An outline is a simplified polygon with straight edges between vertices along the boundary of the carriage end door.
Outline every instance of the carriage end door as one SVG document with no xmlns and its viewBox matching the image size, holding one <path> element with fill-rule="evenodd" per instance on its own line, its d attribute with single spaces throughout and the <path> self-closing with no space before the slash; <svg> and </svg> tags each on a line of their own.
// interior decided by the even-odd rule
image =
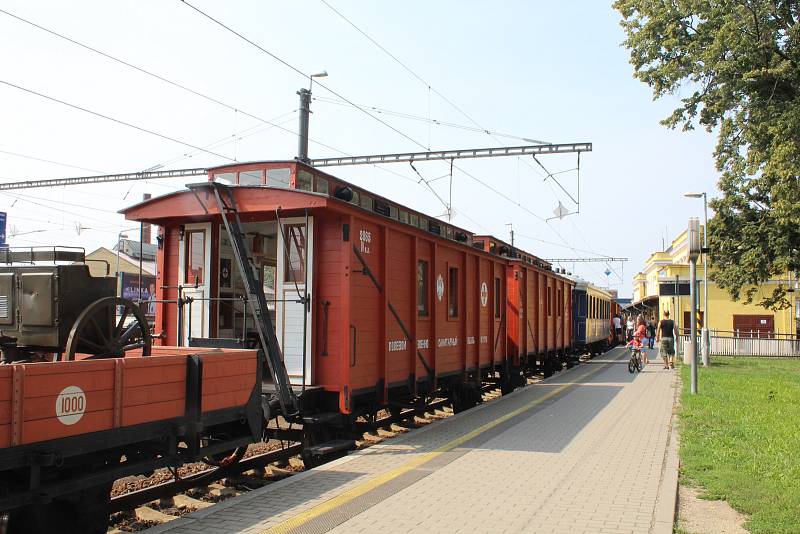
<svg viewBox="0 0 800 534">
<path fill-rule="evenodd" d="M 292 384 L 313 384 L 312 367 L 312 307 L 303 305 L 300 301 L 308 289 L 308 300 L 312 298 L 311 291 L 313 276 L 313 217 L 308 217 L 308 228 L 306 228 L 306 217 L 282 219 L 278 236 L 276 291 L 276 334 L 282 350 L 285 365 Z M 303 360 L 305 347 L 305 367 Z"/>
<path fill-rule="evenodd" d="M 184 305 L 182 313 L 181 339 L 183 346 L 189 346 L 188 338 L 209 337 L 210 309 L 208 298 L 210 297 L 211 241 L 211 223 L 206 223 L 185 225 L 184 239 L 180 242 L 178 278 L 177 285 L 183 286 L 182 296 L 194 299 L 191 303 Z"/>
</svg>

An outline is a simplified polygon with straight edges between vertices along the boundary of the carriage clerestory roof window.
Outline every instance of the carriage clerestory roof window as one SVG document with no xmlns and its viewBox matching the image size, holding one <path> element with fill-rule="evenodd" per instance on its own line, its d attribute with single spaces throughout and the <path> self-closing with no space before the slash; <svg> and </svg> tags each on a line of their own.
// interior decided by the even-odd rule
<svg viewBox="0 0 800 534">
<path fill-rule="evenodd" d="M 291 188 L 291 169 L 287 167 L 285 168 L 267 169 L 266 173 L 267 175 L 266 184 L 267 186 L 283 188 Z"/>
</svg>

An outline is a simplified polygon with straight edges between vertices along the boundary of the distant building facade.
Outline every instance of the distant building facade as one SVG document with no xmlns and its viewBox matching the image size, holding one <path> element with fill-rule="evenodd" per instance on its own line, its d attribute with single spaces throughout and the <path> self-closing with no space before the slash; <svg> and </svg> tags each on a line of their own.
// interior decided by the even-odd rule
<svg viewBox="0 0 800 534">
<path fill-rule="evenodd" d="M 797 334 L 798 316 L 798 292 L 790 293 L 793 305 L 788 309 L 774 312 L 757 305 L 759 294 L 770 295 L 775 284 L 793 285 L 788 277 L 771 279 L 759 285 L 754 303 L 749 305 L 733 300 L 727 291 L 717 286 L 710 275 L 708 285 L 708 315 L 704 311 L 703 256 L 697 262 L 698 328 L 706 319 L 709 330 L 721 332 L 737 332 L 741 335 L 763 336 L 769 334 Z M 647 260 L 643 269 L 633 278 L 633 302 L 629 309 L 659 317 L 668 309 L 682 331 L 687 331 L 691 326 L 689 287 L 689 269 L 687 232 L 683 231 L 673 242 L 667 250 L 653 253 Z M 709 276 L 713 271 L 713 263 L 708 263 Z"/>
</svg>

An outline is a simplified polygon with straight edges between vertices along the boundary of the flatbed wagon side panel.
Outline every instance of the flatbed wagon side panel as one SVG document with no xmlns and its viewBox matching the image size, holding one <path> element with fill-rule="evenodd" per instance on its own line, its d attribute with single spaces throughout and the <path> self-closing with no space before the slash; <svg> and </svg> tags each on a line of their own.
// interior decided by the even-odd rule
<svg viewBox="0 0 800 534">
<path fill-rule="evenodd" d="M 246 404 L 250 398 L 256 383 L 257 362 L 257 351 L 252 350 L 233 353 L 210 353 L 201 355 L 203 365 L 201 411 L 206 412 L 223 409 L 240 407 Z"/>
<path fill-rule="evenodd" d="M 408 260 L 409 256 L 413 256 L 413 237 L 407 233 L 389 229 L 386 241 L 386 263 L 387 281 L 386 285 L 387 307 L 390 302 L 403 324 L 403 328 L 391 313 L 385 313 L 386 342 L 383 349 L 386 353 L 385 380 L 386 386 L 395 386 L 407 383 L 412 371 L 412 357 L 415 353 L 414 339 L 408 340 L 402 328 L 411 333 L 412 315 L 414 295 L 409 289 L 411 279 L 415 279 L 416 271 Z"/>
<path fill-rule="evenodd" d="M 435 339 L 436 347 L 436 376 L 450 376 L 462 370 L 463 360 L 461 356 L 461 346 L 466 342 L 462 337 L 462 321 L 464 321 L 464 293 L 461 281 L 464 274 L 464 253 L 446 245 L 440 244 L 437 248 L 437 256 L 435 274 L 435 287 L 437 303 Z"/>
<path fill-rule="evenodd" d="M 9 447 L 11 442 L 11 422 L 13 375 L 11 366 L 0 366 L 0 448 Z"/>
<path fill-rule="evenodd" d="M 383 353 L 380 338 L 382 323 L 381 306 L 383 302 L 383 296 L 368 275 L 363 272 L 363 267 L 357 255 L 352 251 L 352 247 L 356 248 L 372 274 L 382 287 L 385 283 L 380 278 L 383 268 L 381 235 L 378 225 L 361 218 L 354 218 L 351 230 L 351 251 L 350 318 L 351 351 L 349 363 L 351 392 L 362 393 L 369 389 L 373 390 L 379 384 Z"/>
<path fill-rule="evenodd" d="M 12 386 L 3 388 L 2 398 L 8 397 L 11 405 L 10 417 L 1 417 L 0 422 L 8 418 L 11 427 L 7 446 L 22 445 L 105 430 L 123 426 L 183 416 L 185 405 L 185 379 L 186 373 L 185 356 L 165 356 L 160 357 L 32 364 L 22 364 L 10 366 Z"/>
<path fill-rule="evenodd" d="M 436 291 L 433 261 L 433 245 L 430 240 L 418 237 L 416 241 L 417 271 L 417 284 L 415 285 L 417 296 L 416 333 L 417 348 L 429 367 L 434 368 L 434 354 L 433 349 L 435 345 L 434 328 L 434 314 L 436 307 Z M 414 364 L 414 372 L 417 382 L 427 376 L 427 371 L 418 358 L 413 358 Z"/>
<path fill-rule="evenodd" d="M 123 388 L 121 401 L 122 409 L 120 420 L 121 427 L 183 416 L 185 412 L 186 396 L 186 355 L 174 355 L 135 359 L 117 360 L 122 366 Z"/>
<path fill-rule="evenodd" d="M 345 235 L 345 227 L 349 228 L 350 217 L 318 215 L 315 220 L 315 278 L 312 292 L 316 313 L 313 322 L 316 337 L 312 362 L 315 384 L 344 395 L 344 387 L 348 379 L 346 372 L 349 368 L 349 294 L 350 270 L 348 262 L 352 253 L 352 240 L 349 235 Z M 345 409 L 343 399 L 341 409 Z"/>
</svg>

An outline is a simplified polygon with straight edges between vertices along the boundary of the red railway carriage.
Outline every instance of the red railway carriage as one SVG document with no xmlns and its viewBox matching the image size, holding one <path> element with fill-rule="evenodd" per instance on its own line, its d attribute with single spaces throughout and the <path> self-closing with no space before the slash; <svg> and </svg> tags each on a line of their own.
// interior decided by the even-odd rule
<svg viewBox="0 0 800 534">
<path fill-rule="evenodd" d="M 573 281 L 553 271 L 549 263 L 529 253 L 491 236 L 475 236 L 473 246 L 505 258 L 508 266 L 506 282 L 507 286 L 507 298 L 506 305 L 508 352 L 514 371 L 532 372 L 541 370 L 545 376 L 550 376 L 553 372 L 561 369 L 562 363 L 571 364 L 572 333 L 571 318 Z"/>
<path fill-rule="evenodd" d="M 456 397 L 474 400 L 483 375 L 507 371 L 506 287 L 510 266 L 506 259 L 474 247 L 470 233 L 370 193 L 297 161 L 225 166 L 209 170 L 209 181 L 237 184 L 230 188 L 251 258 L 269 301 L 269 311 L 289 377 L 294 387 L 321 409 L 347 414 L 363 413 L 380 405 L 422 397 L 436 389 L 449 391 Z M 230 243 L 213 193 L 196 188 L 149 200 L 124 210 L 125 218 L 160 225 L 155 329 L 165 344 L 186 345 L 215 338 L 238 340 L 252 338 L 254 325 L 247 322 L 240 275 L 234 267 Z"/>
</svg>

